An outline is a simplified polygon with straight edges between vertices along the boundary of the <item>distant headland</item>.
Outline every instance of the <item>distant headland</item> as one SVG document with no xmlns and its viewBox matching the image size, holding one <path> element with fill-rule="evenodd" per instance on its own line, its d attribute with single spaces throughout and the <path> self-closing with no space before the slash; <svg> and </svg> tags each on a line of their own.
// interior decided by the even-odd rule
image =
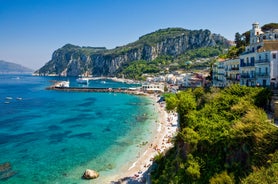
<svg viewBox="0 0 278 184">
<path fill-rule="evenodd" d="M 34 71 L 31 69 L 18 64 L 11 62 L 0 60 L 0 74 L 26 74 L 28 73 L 30 74 Z"/>
</svg>

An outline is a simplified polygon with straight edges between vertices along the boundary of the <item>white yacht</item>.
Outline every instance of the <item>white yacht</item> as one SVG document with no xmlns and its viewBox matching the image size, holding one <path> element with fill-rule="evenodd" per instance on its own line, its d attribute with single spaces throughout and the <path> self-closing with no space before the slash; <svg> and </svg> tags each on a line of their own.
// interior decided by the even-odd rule
<svg viewBox="0 0 278 184">
<path fill-rule="evenodd" d="M 63 81 L 56 83 L 55 86 L 56 87 L 64 88 L 62 87 L 67 88 L 69 87 L 69 81 Z"/>
</svg>

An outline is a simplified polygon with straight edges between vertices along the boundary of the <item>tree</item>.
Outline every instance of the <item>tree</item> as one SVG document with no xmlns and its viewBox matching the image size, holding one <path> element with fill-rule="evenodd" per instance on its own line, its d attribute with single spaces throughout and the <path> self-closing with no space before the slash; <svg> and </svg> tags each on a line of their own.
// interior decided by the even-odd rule
<svg viewBox="0 0 278 184">
<path fill-rule="evenodd" d="M 171 106 L 175 108 L 179 114 L 180 120 L 180 130 L 175 140 L 175 147 L 156 162 L 158 168 L 152 176 L 153 183 L 191 183 L 200 184 L 209 183 L 213 184 L 228 183 L 255 183 L 261 179 L 267 183 L 276 183 L 278 176 L 278 151 L 276 151 L 278 146 L 278 129 L 267 120 L 267 116 L 261 107 L 264 107 L 267 102 L 269 92 L 261 88 L 254 88 L 237 85 L 233 85 L 224 89 L 218 89 L 212 88 L 208 90 L 197 89 L 195 90 L 190 89 L 176 94 L 176 98 L 172 97 Z M 199 102 L 201 98 L 202 103 Z"/>
<path fill-rule="evenodd" d="M 225 171 L 219 174 L 217 174 L 211 178 L 209 182 L 211 183 L 209 184 L 234 184 L 235 182 L 233 176 L 229 176 L 227 172 L 228 171 Z"/>
<path fill-rule="evenodd" d="M 250 31 L 248 31 L 242 34 L 242 39 L 244 40 L 244 44 L 245 46 L 249 45 L 250 41 Z"/>
<path fill-rule="evenodd" d="M 236 48 L 239 48 L 243 45 L 242 38 L 241 34 L 237 32 L 235 35 L 235 38 Z"/>
<path fill-rule="evenodd" d="M 268 23 L 270 24 L 265 24 L 265 25 L 261 27 L 262 31 L 264 32 L 274 29 L 278 29 L 278 23 Z"/>
<path fill-rule="evenodd" d="M 178 105 L 179 101 L 175 94 L 168 94 L 165 99 L 166 103 L 166 110 L 170 111 L 172 110 L 176 110 L 176 109 Z"/>
</svg>

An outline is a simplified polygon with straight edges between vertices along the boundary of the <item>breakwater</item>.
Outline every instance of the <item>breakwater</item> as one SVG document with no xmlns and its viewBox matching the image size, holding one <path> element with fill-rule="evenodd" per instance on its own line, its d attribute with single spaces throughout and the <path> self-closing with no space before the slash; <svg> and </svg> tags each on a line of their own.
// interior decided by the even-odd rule
<svg viewBox="0 0 278 184">
<path fill-rule="evenodd" d="M 45 89 L 50 90 L 66 91 L 81 92 L 95 92 L 118 93 L 123 93 L 137 95 L 145 95 L 147 94 L 137 88 L 100 88 L 82 87 L 65 87 L 51 86 Z"/>
</svg>

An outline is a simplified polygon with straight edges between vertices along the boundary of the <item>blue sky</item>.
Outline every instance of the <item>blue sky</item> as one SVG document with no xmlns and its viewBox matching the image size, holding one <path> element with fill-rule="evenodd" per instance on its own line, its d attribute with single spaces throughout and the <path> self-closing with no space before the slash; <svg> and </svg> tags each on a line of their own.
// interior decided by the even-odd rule
<svg viewBox="0 0 278 184">
<path fill-rule="evenodd" d="M 124 45 L 137 40 L 140 36 L 157 30 L 162 28 L 175 27 L 180 27 L 193 30 L 208 29 L 214 33 L 220 34 L 228 39 L 233 40 L 236 32 L 242 33 L 251 29 L 252 23 L 256 21 L 262 25 L 273 22 L 278 23 L 278 0 L 165 0 L 0 0 L 0 60 L 4 60 L 14 62 L 35 69 L 42 67 L 46 62 L 50 60 L 53 52 L 57 49 L 68 43 L 81 46 L 104 46 L 108 48 L 112 48 Z"/>
</svg>

